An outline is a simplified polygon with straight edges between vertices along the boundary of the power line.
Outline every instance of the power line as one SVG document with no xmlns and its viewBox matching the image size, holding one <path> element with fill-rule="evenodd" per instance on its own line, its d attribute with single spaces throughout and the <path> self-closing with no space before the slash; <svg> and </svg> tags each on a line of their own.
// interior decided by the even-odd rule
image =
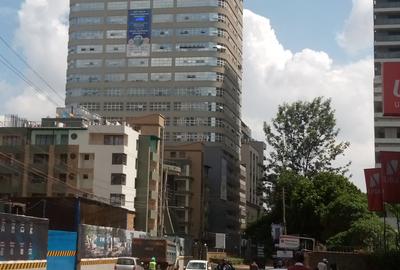
<svg viewBox="0 0 400 270">
<path fill-rule="evenodd" d="M 61 105 L 58 103 L 47 94 L 46 92 L 39 88 L 22 73 L 13 65 L 2 55 L 0 53 L 0 62 L 4 65 L 9 69 L 21 79 L 28 85 L 32 87 L 37 93 L 42 94 L 51 102 L 55 105 L 57 106 Z"/>
<path fill-rule="evenodd" d="M 33 72 L 36 76 L 42 80 L 46 86 L 50 89 L 62 100 L 64 100 L 64 99 L 49 83 L 44 79 L 42 75 L 41 75 L 31 66 L 27 63 L 25 59 L 16 52 L 4 38 L 0 35 L 0 39 L 14 54 L 15 55 Z"/>
</svg>

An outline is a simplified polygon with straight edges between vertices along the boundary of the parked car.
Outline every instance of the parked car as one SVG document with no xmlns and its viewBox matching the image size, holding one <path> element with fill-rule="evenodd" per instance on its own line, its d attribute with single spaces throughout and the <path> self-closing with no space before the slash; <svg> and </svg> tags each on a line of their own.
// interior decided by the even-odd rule
<svg viewBox="0 0 400 270">
<path fill-rule="evenodd" d="M 190 260 L 185 268 L 185 270 L 212 270 L 211 265 L 208 261 L 204 260 Z"/>
<path fill-rule="evenodd" d="M 114 268 L 114 270 L 144 270 L 144 268 L 142 265 L 142 264 L 138 258 L 134 257 L 120 257 L 119 259 L 118 257 L 116 264 Z"/>
</svg>

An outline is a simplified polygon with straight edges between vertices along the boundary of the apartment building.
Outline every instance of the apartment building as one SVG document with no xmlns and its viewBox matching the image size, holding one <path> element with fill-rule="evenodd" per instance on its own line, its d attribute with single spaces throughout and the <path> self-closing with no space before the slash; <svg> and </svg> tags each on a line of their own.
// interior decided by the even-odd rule
<svg viewBox="0 0 400 270">
<path fill-rule="evenodd" d="M 204 236 L 204 232 L 208 230 L 207 226 L 208 210 L 208 167 L 205 163 L 205 149 L 203 143 L 190 143 L 174 146 L 168 145 L 165 150 L 165 162 L 166 166 L 164 170 L 167 175 L 167 194 L 169 210 L 174 227 L 174 234 L 184 237 L 190 236 L 193 239 L 202 240 Z"/>
<path fill-rule="evenodd" d="M 385 112 L 383 89 L 384 77 L 383 71 L 387 65 L 400 63 L 400 1 L 378 0 L 374 0 L 374 53 L 375 57 L 374 100 L 374 116 L 375 138 L 375 145 L 376 163 L 379 164 L 379 151 L 400 151 L 400 122 L 398 117 L 400 112 L 396 115 L 391 115 Z M 394 68 L 400 69 L 400 65 Z"/>
<path fill-rule="evenodd" d="M 246 218 L 248 224 L 253 222 L 257 220 L 261 213 L 262 207 L 262 202 L 261 198 L 260 189 L 262 183 L 263 171 L 263 166 L 265 157 L 264 152 L 266 149 L 266 144 L 261 141 L 255 141 L 252 137 L 250 128 L 246 124 L 242 122 L 242 135 L 241 158 L 241 163 L 245 166 L 246 180 L 246 207 L 247 213 Z"/>
<path fill-rule="evenodd" d="M 73 122 L 75 127 L 68 127 L 67 119 L 63 119 L 59 122 L 55 119 L 43 119 L 41 127 L 16 127 L 0 128 L 0 175 L 1 185 L 0 196 L 4 198 L 13 197 L 49 197 L 80 196 L 93 199 L 124 208 L 134 213 L 136 192 L 135 187 L 137 151 L 137 141 L 140 134 L 127 125 L 93 125 L 85 126 L 83 118 L 81 125 L 77 127 L 77 118 Z M 132 225 L 134 215 L 130 218 Z"/>
</svg>

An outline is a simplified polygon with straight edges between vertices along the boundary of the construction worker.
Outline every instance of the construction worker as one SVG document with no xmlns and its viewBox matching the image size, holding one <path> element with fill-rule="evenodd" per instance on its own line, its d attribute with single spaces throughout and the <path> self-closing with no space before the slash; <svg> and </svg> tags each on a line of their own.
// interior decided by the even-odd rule
<svg viewBox="0 0 400 270">
<path fill-rule="evenodd" d="M 149 270 L 157 270 L 157 265 L 156 258 L 154 257 L 152 257 L 150 262 L 149 265 Z"/>
</svg>

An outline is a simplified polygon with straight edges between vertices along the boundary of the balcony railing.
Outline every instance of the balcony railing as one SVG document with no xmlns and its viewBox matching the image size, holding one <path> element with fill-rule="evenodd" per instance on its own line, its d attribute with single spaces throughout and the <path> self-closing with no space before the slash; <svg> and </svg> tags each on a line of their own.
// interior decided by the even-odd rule
<svg viewBox="0 0 400 270">
<path fill-rule="evenodd" d="M 385 59 L 396 58 L 400 58 L 400 52 L 375 52 L 375 58 L 378 59 Z"/>
<path fill-rule="evenodd" d="M 400 2 L 388 2 L 378 1 L 374 1 L 374 8 L 399 8 L 400 10 Z"/>
<path fill-rule="evenodd" d="M 394 41 L 400 41 L 400 35 L 375 35 L 375 41 L 387 42 Z"/>
<path fill-rule="evenodd" d="M 399 24 L 399 29 L 400 27 L 400 18 L 377 18 L 375 21 L 375 25 L 395 25 Z"/>
</svg>

